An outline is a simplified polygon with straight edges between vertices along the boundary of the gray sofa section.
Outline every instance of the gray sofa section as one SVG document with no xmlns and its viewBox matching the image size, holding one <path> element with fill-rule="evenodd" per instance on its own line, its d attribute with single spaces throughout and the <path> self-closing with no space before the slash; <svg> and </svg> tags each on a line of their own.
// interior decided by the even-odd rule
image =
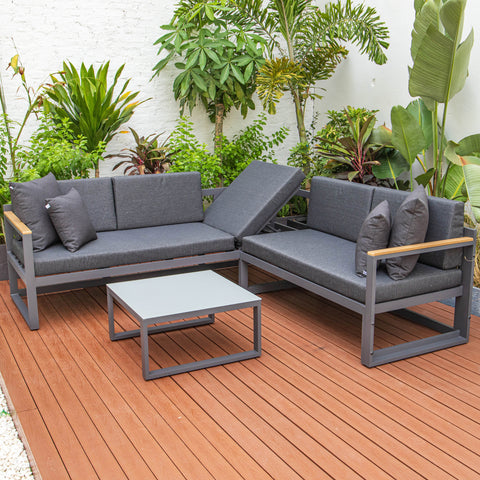
<svg viewBox="0 0 480 480">
<path fill-rule="evenodd" d="M 252 162 L 244 172 L 233 181 L 231 185 L 222 192 L 211 206 L 206 210 L 204 223 L 233 235 L 239 243 L 244 236 L 257 234 L 281 208 L 286 203 L 285 198 L 290 199 L 299 187 L 304 178 L 304 174 L 298 169 L 280 165 L 274 165 L 262 162 Z"/>
<path fill-rule="evenodd" d="M 302 230 L 272 234 L 259 235 L 245 238 L 242 245 L 243 251 L 335 292 L 358 302 L 365 303 L 366 297 L 366 279 L 355 274 L 354 260 L 356 243 L 313 229 Z M 460 269 L 441 270 L 418 262 L 415 269 L 407 278 L 397 281 L 391 279 L 382 265 L 377 272 L 376 285 L 376 301 L 380 303 L 456 287 L 461 284 L 462 277 Z"/>
<path fill-rule="evenodd" d="M 202 192 L 200 174 L 196 172 L 59 181 L 60 193 L 65 194 L 73 187 L 78 191 L 98 237 L 71 253 L 60 242 L 40 251 L 33 251 L 31 234 L 26 226 L 13 214 L 11 205 L 4 206 L 9 277 L 11 295 L 31 329 L 39 328 L 37 297 L 38 291 L 56 291 L 75 286 L 112 281 L 128 276 L 151 274 L 173 268 L 203 268 L 207 265 L 236 262 L 241 255 L 237 247 L 244 235 L 258 233 L 298 189 L 304 176 L 298 169 L 253 161 L 228 188 L 222 190 L 204 215 L 203 196 L 210 192 Z M 26 285 L 25 289 L 19 287 L 19 278 Z M 22 300 L 26 294 L 28 306 Z"/>
<path fill-rule="evenodd" d="M 415 253 L 421 254 L 412 272 L 403 280 L 394 280 L 387 274 L 384 259 L 412 255 L 412 251 L 390 252 L 388 248 L 375 255 L 367 255 L 367 277 L 356 276 L 355 257 L 356 241 L 363 222 L 371 210 L 384 200 L 388 201 L 393 217 L 408 193 L 380 187 L 374 187 L 323 177 L 314 177 L 311 183 L 307 221 L 304 229 L 251 236 L 243 238 L 240 266 L 240 284 L 257 293 L 276 289 L 274 284 L 248 286 L 248 265 L 254 265 L 281 278 L 362 314 L 362 363 L 369 367 L 468 342 L 474 255 L 474 231 L 463 227 L 463 203 L 434 197 L 428 197 L 429 221 L 425 242 L 415 247 Z M 380 349 L 374 349 L 375 315 L 391 311 L 418 322 L 440 333 L 431 337 Z M 416 305 L 456 296 L 453 327 L 415 314 L 406 308 Z"/>
<path fill-rule="evenodd" d="M 119 265 L 137 264 L 175 258 L 231 251 L 235 250 L 234 237 L 200 222 L 111 231 L 97 232 L 97 240 L 88 243 L 76 252 L 70 252 L 58 243 L 34 255 L 34 269 L 37 276 L 49 275 L 95 269 L 103 269 Z M 12 251 L 23 264 L 23 250 L 21 242 L 14 241 Z"/>
</svg>

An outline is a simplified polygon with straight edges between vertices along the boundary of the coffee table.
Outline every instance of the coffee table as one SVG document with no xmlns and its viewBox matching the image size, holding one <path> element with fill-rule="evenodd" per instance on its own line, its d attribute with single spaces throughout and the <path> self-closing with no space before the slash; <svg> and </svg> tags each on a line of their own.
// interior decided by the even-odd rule
<svg viewBox="0 0 480 480">
<path fill-rule="evenodd" d="M 149 380 L 210 367 L 258 357 L 261 355 L 261 298 L 212 271 L 195 272 L 108 284 L 107 291 L 108 318 L 110 339 L 113 341 L 140 336 L 142 357 L 142 370 L 144 379 Z M 214 323 L 216 313 L 246 308 L 253 307 L 253 350 L 152 370 L 149 369 L 149 335 Z M 140 329 L 119 332 L 115 332 L 114 311 L 114 301 L 125 308 L 139 323 Z"/>
</svg>

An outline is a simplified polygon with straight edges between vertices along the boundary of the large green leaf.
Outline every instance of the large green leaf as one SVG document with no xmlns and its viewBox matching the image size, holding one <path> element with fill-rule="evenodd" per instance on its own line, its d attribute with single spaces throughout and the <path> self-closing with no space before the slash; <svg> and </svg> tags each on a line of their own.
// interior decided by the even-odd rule
<svg viewBox="0 0 480 480">
<path fill-rule="evenodd" d="M 464 176 L 464 172 L 461 166 L 455 165 L 450 165 L 445 180 L 445 184 L 444 197 L 449 199 L 463 201 L 468 200 L 464 193 L 465 180 Z"/>
<path fill-rule="evenodd" d="M 372 170 L 373 174 L 379 179 L 392 179 L 396 182 L 398 177 L 404 172 L 408 170 L 409 166 L 407 162 L 399 152 L 394 150 L 395 151 L 389 151 L 380 157 L 376 157 L 377 160 L 380 161 L 380 165 L 373 165 Z"/>
<path fill-rule="evenodd" d="M 424 136 L 427 149 L 431 145 L 433 141 L 432 118 L 432 113 L 427 107 L 422 99 L 418 99 L 411 102 L 407 107 L 407 111 L 414 116 L 417 120 L 422 129 Z"/>
<path fill-rule="evenodd" d="M 414 162 L 418 154 L 426 148 L 426 143 L 423 131 L 416 118 L 412 115 L 404 108 L 400 106 L 394 106 L 391 111 L 392 133 L 392 144 L 401 154 L 411 166 Z"/>
<path fill-rule="evenodd" d="M 464 165 L 463 169 L 465 178 L 465 182 L 468 194 L 469 199 L 472 209 L 474 215 L 477 222 L 480 222 L 480 159 L 478 159 L 478 164 L 471 163 Z"/>
<path fill-rule="evenodd" d="M 471 31 L 466 40 L 461 43 L 464 12 L 466 0 L 447 0 L 439 12 L 446 33 L 443 33 L 431 18 L 424 14 L 424 9 L 433 15 L 436 5 L 435 0 L 429 0 L 417 17 L 415 27 L 420 24 L 423 28 L 428 25 L 424 33 L 420 27 L 412 35 L 412 56 L 414 63 L 410 71 L 409 88 L 410 94 L 414 97 L 418 96 L 432 99 L 441 103 L 446 103 L 463 88 L 468 74 L 468 67 L 473 41 L 473 31 Z"/>
</svg>

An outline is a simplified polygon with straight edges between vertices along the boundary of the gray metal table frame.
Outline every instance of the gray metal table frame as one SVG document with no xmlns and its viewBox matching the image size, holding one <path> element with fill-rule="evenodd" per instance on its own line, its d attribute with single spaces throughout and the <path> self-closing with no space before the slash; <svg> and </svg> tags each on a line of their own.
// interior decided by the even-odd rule
<svg viewBox="0 0 480 480">
<path fill-rule="evenodd" d="M 112 341 L 141 336 L 142 373 L 145 380 L 149 380 L 259 357 L 261 353 L 261 298 L 211 271 L 189 273 L 116 283 L 107 285 L 107 297 L 109 334 Z M 149 334 L 161 333 L 214 323 L 216 313 L 240 309 L 253 307 L 253 350 L 240 352 L 179 365 L 150 370 L 149 363 Z M 139 323 L 140 329 L 119 332 L 115 332 L 114 309 L 114 301 L 125 308 Z M 190 319 L 197 316 L 201 318 Z"/>
</svg>

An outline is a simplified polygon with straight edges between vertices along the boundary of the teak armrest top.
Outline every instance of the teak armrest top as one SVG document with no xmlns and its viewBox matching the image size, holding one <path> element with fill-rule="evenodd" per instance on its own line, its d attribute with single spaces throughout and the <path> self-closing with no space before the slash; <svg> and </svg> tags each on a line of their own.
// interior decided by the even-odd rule
<svg viewBox="0 0 480 480">
<path fill-rule="evenodd" d="M 456 245 L 460 247 L 464 244 L 473 244 L 473 237 L 458 237 L 456 238 L 446 239 L 442 240 L 408 245 L 401 246 L 369 251 L 366 253 L 370 256 L 377 257 L 385 255 L 396 254 L 411 252 L 418 250 L 441 247 L 446 246 Z"/>
<path fill-rule="evenodd" d="M 32 231 L 11 211 L 5 211 L 4 214 L 5 217 L 13 227 L 17 230 L 19 234 L 24 235 L 32 234 Z"/>
</svg>

